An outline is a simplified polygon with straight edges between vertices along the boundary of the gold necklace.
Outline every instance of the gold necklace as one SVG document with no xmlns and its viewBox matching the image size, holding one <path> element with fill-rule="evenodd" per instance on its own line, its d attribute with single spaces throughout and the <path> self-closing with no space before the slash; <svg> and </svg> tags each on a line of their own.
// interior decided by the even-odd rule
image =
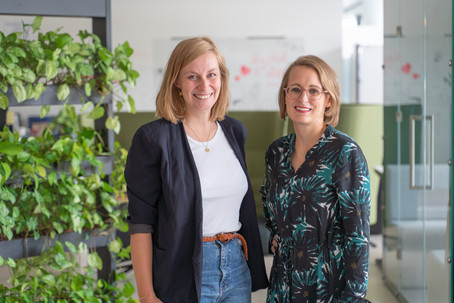
<svg viewBox="0 0 454 303">
<path fill-rule="evenodd" d="M 208 147 L 210 137 L 211 133 L 211 131 L 212 123 L 210 123 L 209 133 L 207 143 L 206 141 L 206 145 L 202 140 L 200 140 L 198 135 L 197 134 L 189 125 L 185 120 L 184 122 L 195 135 L 197 139 L 205 148 L 205 152 L 209 152 L 211 150 Z"/>
</svg>

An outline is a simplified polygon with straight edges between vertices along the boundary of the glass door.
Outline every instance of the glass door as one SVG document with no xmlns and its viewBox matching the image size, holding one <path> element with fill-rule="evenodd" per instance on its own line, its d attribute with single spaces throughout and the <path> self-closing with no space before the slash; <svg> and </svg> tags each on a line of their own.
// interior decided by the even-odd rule
<svg viewBox="0 0 454 303">
<path fill-rule="evenodd" d="M 383 272 L 386 284 L 394 291 L 400 302 L 452 302 L 452 189 L 453 185 L 452 172 L 453 119 L 452 115 L 452 0 L 389 0 L 384 2 L 385 33 L 384 46 L 384 146 L 384 233 Z"/>
</svg>

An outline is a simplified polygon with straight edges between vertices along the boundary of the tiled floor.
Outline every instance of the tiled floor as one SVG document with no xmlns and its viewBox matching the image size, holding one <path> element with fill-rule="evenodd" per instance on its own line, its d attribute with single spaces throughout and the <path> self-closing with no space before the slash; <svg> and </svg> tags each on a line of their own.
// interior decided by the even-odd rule
<svg viewBox="0 0 454 303">
<path fill-rule="evenodd" d="M 382 255 L 382 239 L 381 235 L 371 235 L 371 241 L 376 247 L 371 246 L 370 261 L 370 274 L 368 288 L 367 299 L 374 303 L 396 303 L 398 302 L 385 285 L 384 285 L 380 268 L 377 264 L 377 260 L 380 260 Z M 266 290 L 262 290 L 253 293 L 252 298 L 252 303 L 264 303 L 266 296 Z M 5 284 L 9 276 L 8 269 L 4 266 L 0 268 L 0 283 Z M 272 256 L 268 255 L 265 258 L 265 263 L 269 274 L 272 261 Z M 126 273 L 131 282 L 135 285 L 135 281 L 133 272 L 132 270 Z M 133 298 L 137 298 L 136 294 Z"/>
</svg>

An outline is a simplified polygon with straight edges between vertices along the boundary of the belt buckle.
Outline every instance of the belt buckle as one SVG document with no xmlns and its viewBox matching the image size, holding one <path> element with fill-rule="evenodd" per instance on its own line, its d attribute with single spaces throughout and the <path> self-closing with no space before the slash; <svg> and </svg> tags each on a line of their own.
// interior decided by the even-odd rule
<svg viewBox="0 0 454 303">
<path fill-rule="evenodd" d="M 228 234 L 222 233 L 218 234 L 218 236 L 219 241 L 221 241 L 223 243 L 228 242 L 230 240 L 228 236 Z"/>
</svg>

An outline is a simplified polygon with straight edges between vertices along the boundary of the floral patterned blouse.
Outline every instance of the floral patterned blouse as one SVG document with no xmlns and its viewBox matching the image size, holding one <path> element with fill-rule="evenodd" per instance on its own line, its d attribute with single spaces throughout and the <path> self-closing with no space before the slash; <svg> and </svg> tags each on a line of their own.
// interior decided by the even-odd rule
<svg viewBox="0 0 454 303">
<path fill-rule="evenodd" d="M 366 160 L 360 148 L 350 137 L 328 125 L 325 132 L 316 144 L 308 151 L 304 162 L 295 173 L 290 162 L 294 148 L 295 133 L 280 138 L 269 146 L 266 153 L 266 170 L 265 177 L 261 190 L 264 215 L 267 227 L 271 231 L 270 243 L 276 234 L 278 238 L 278 247 L 274 256 L 267 298 L 267 302 L 279 303 L 288 302 L 364 302 L 367 288 L 369 260 L 370 177 Z"/>
</svg>

